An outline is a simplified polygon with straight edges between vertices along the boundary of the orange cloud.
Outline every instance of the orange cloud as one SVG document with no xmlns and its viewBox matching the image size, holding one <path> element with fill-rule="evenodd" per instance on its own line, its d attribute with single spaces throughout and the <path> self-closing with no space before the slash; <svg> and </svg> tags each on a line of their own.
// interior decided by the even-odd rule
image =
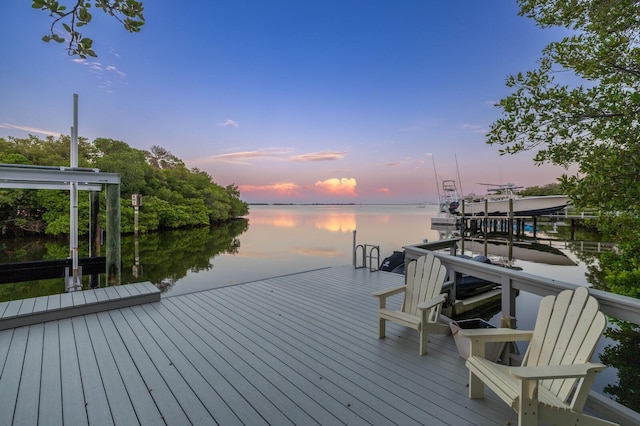
<svg viewBox="0 0 640 426">
<path fill-rule="evenodd" d="M 355 178 L 331 178 L 323 181 L 319 181 L 314 184 L 315 188 L 322 192 L 335 195 L 348 196 L 353 197 L 357 197 L 358 195 L 355 191 L 357 184 Z"/>
<path fill-rule="evenodd" d="M 385 187 L 381 187 L 376 189 L 376 192 L 382 193 L 388 195 L 392 194 L 391 193 L 390 189 Z"/>
</svg>

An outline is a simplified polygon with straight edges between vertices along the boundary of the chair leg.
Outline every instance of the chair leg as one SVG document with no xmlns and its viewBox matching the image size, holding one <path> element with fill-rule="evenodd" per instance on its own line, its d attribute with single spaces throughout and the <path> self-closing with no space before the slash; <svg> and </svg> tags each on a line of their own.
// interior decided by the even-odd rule
<svg viewBox="0 0 640 426">
<path fill-rule="evenodd" d="M 484 398 L 484 385 L 483 381 L 479 378 L 469 369 L 469 398 L 473 399 Z"/>
<path fill-rule="evenodd" d="M 385 337 L 386 333 L 386 320 L 381 318 L 379 320 L 379 338 L 381 339 Z"/>
<path fill-rule="evenodd" d="M 518 402 L 518 418 L 519 426 L 537 426 L 539 416 L 538 397 L 536 389 L 538 385 L 537 381 L 533 380 L 522 380 L 520 384 L 520 394 Z"/>
<path fill-rule="evenodd" d="M 420 338 L 419 355 L 423 355 L 427 353 L 427 334 L 422 331 L 419 332 L 420 336 Z"/>
</svg>

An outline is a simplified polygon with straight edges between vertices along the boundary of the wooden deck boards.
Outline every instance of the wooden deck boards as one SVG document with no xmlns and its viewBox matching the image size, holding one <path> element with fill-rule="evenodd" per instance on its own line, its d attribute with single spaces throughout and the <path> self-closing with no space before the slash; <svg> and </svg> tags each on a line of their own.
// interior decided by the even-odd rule
<svg viewBox="0 0 640 426">
<path fill-rule="evenodd" d="M 377 339 L 377 302 L 370 292 L 402 283 L 402 276 L 339 266 L 191 294 L 164 298 L 159 302 L 119 308 L 0 331 L 0 424 L 242 424 L 377 424 L 491 425 L 517 424 L 515 413 L 489 392 L 484 400 L 467 399 L 467 372 L 450 336 L 430 336 L 429 354 L 417 356 L 417 332 L 388 323 L 387 339 Z M 91 301 L 99 301 L 103 292 L 96 293 Z M 44 302 L 34 299 L 34 307 Z"/>
<path fill-rule="evenodd" d="M 0 330 L 67 318 L 140 304 L 160 301 L 160 291 L 150 282 L 104 288 L 100 288 L 48 296 L 5 302 L 0 302 Z"/>
</svg>

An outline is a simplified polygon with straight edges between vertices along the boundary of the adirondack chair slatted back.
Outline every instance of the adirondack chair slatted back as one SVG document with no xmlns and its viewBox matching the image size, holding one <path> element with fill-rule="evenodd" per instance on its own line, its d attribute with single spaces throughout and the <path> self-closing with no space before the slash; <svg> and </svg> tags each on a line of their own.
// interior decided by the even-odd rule
<svg viewBox="0 0 640 426">
<path fill-rule="evenodd" d="M 589 362 L 597 344 L 606 326 L 606 319 L 603 313 L 599 311 L 597 300 L 589 295 L 587 288 L 579 287 L 574 291 L 566 290 L 555 296 L 546 296 L 541 302 L 532 338 L 523 360 L 522 366 L 583 364 Z M 544 380 L 540 385 L 548 389 L 566 403 L 571 395 L 577 379 L 570 378 L 566 379 Z"/>
<path fill-rule="evenodd" d="M 418 305 L 440 294 L 442 289 L 442 285 L 446 276 L 446 268 L 441 264 L 440 260 L 430 253 L 410 262 L 407 266 L 405 277 L 407 287 L 404 300 L 402 307 L 402 311 L 416 315 L 418 312 Z M 441 304 L 431 309 L 427 317 L 428 322 L 438 322 L 441 309 Z"/>
</svg>

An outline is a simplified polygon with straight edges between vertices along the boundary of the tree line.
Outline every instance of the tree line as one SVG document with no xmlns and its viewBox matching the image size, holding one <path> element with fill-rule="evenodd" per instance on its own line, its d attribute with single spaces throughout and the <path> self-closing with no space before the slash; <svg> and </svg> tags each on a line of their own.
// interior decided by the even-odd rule
<svg viewBox="0 0 640 426">
<path fill-rule="evenodd" d="M 196 168 L 190 169 L 178 158 L 162 147 L 154 146 L 148 151 L 132 148 L 125 142 L 103 138 L 98 138 L 91 142 L 79 137 L 78 156 L 78 167 L 96 168 L 103 172 L 118 173 L 121 177 L 121 233 L 133 232 L 134 213 L 131 204 L 131 194 L 142 194 L 143 203 L 139 215 L 139 232 L 186 227 L 205 226 L 243 216 L 248 214 L 248 205 L 240 199 L 240 193 L 236 185 L 221 186 L 215 183 L 207 173 Z M 8 236 L 36 234 L 59 235 L 69 233 L 69 191 L 21 189 L 0 189 L 0 234 Z M 28 138 L 0 138 L 0 163 L 28 165 L 66 166 L 70 164 L 70 136 L 40 138 L 31 134 Z M 87 233 L 89 224 L 89 197 L 82 191 L 79 197 L 79 234 Z M 100 197 L 102 208 L 104 212 L 104 197 Z M 106 218 L 101 215 L 102 227 Z"/>
</svg>

